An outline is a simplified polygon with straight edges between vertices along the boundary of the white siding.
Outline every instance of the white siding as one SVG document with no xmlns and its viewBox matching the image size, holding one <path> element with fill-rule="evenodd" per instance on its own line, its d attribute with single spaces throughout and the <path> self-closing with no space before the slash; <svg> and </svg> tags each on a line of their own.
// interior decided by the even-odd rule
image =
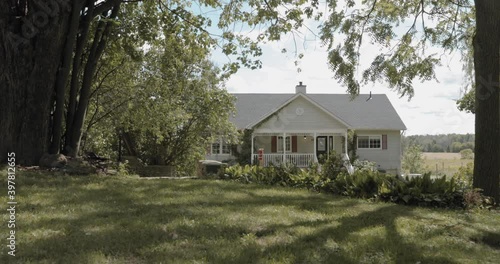
<svg viewBox="0 0 500 264">
<path fill-rule="evenodd" d="M 287 131 L 291 131 L 298 132 L 296 131 L 308 132 L 331 131 L 338 129 L 346 129 L 346 126 L 307 100 L 301 97 L 297 97 L 297 98 L 263 122 L 255 126 L 254 132 L 277 133 Z"/>
<path fill-rule="evenodd" d="M 340 154 L 344 152 L 342 152 L 342 147 L 345 143 L 343 137 L 341 136 L 334 136 L 333 141 L 334 139 L 334 148 L 333 148 L 336 153 L 336 154 Z"/>
<path fill-rule="evenodd" d="M 360 160 L 367 160 L 371 161 L 376 162 L 380 169 L 384 169 L 391 173 L 401 173 L 401 136 L 399 130 L 394 131 L 384 131 L 356 130 L 358 136 L 369 135 L 387 135 L 387 149 L 357 149 L 357 154 Z"/>
<path fill-rule="evenodd" d="M 297 153 L 313 153 L 314 151 L 314 147 L 313 136 L 307 136 L 305 140 L 304 137 L 305 136 L 297 136 Z"/>
</svg>

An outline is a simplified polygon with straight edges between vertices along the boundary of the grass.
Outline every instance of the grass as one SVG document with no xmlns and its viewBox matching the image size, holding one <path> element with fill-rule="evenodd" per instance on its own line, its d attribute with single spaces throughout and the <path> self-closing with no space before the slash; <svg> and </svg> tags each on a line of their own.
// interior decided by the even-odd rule
<svg viewBox="0 0 500 264">
<path fill-rule="evenodd" d="M 113 176 L 74 177 L 35 172 L 22 172 L 17 175 L 18 200 L 17 223 L 17 254 L 15 258 L 7 256 L 5 246 L 1 252 L 0 263 L 496 263 L 500 257 L 500 214 L 496 211 L 457 211 L 411 207 L 339 197 L 296 189 L 255 185 L 245 185 L 231 182 L 199 180 L 167 180 L 163 179 L 145 180 L 133 177 Z M 7 214 L 2 213 L 2 223 L 7 222 Z M 2 224 L 2 234 L 6 235 L 6 225 Z M 2 196 L 0 202 L 6 205 L 6 198 Z M 6 181 L 2 180 L 2 190 L 6 188 Z"/>
<path fill-rule="evenodd" d="M 461 159 L 460 153 L 423 153 L 424 161 L 424 166 L 426 170 L 431 172 L 435 175 L 442 175 L 453 176 L 458 170 L 461 166 L 465 166 L 469 163 L 473 163 L 473 159 Z"/>
</svg>

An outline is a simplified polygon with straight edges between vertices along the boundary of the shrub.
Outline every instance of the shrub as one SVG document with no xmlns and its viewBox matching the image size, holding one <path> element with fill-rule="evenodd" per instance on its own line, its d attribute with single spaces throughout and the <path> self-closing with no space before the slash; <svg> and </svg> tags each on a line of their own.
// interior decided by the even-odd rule
<svg viewBox="0 0 500 264">
<path fill-rule="evenodd" d="M 238 164 L 230 167 L 222 168 L 219 172 L 219 178 L 226 180 L 233 180 L 241 182 L 246 183 L 254 182 L 256 177 L 257 171 L 259 168 L 256 166 L 245 165 L 243 166 Z"/>
<path fill-rule="evenodd" d="M 241 143 L 241 147 L 238 151 L 238 148 L 234 146 L 232 150 L 237 162 L 241 165 L 246 165 L 251 163 L 251 157 L 252 149 L 251 151 L 252 142 L 251 144 L 253 130 L 245 129 L 244 131 L 239 133 L 239 135 Z"/>
<path fill-rule="evenodd" d="M 464 191 L 463 195 L 464 199 L 463 204 L 464 202 L 464 207 L 469 208 L 474 208 L 482 206 L 484 202 L 484 198 L 481 193 L 479 189 L 471 189 Z"/>
<path fill-rule="evenodd" d="M 252 165 L 253 166 L 247 165 L 242 166 L 240 165 L 236 165 L 222 169 L 219 173 L 219 178 L 229 180 L 234 180 L 245 183 L 259 183 L 273 185 L 294 186 L 294 177 L 291 175 L 299 175 L 302 171 L 294 165 L 290 164 L 284 164 L 277 166 L 263 167 Z"/>
<path fill-rule="evenodd" d="M 473 162 L 469 163 L 465 166 L 461 166 L 458 170 L 453 176 L 453 178 L 459 186 L 460 188 L 464 190 L 472 188 L 473 170 Z"/>
<path fill-rule="evenodd" d="M 461 159 L 473 159 L 474 157 L 474 153 L 472 149 L 464 149 L 460 151 Z"/>
<path fill-rule="evenodd" d="M 429 172 L 420 177 L 410 178 L 405 179 L 371 169 L 372 167 L 366 164 L 356 171 L 350 176 L 345 170 L 337 172 L 332 165 L 331 170 L 325 168 L 322 173 L 318 173 L 317 165 L 312 165 L 307 169 L 301 169 L 289 164 L 277 166 L 265 167 L 247 165 L 243 166 L 237 165 L 221 170 L 220 179 L 234 180 L 245 183 L 255 183 L 303 188 L 321 192 L 326 192 L 359 198 L 372 199 L 409 205 L 440 207 L 463 208 L 481 207 L 491 204 L 491 200 L 483 196 L 479 192 L 468 187 L 464 189 L 470 183 L 464 184 L 459 176 L 455 176 L 450 180 L 446 180 L 446 177 L 432 178 Z M 469 173 L 471 166 L 469 165 L 461 170 Z M 332 158 L 332 164 L 337 160 Z"/>
<path fill-rule="evenodd" d="M 357 170 L 351 175 L 344 173 L 340 174 L 334 181 L 335 192 L 352 197 L 368 198 L 377 197 L 379 193 L 379 187 L 382 187 L 382 183 L 385 179 L 384 180 L 385 175 L 383 175 L 375 171 L 367 170 Z"/>
<path fill-rule="evenodd" d="M 119 175 L 129 175 L 130 173 L 129 162 L 130 161 L 126 160 L 123 162 L 119 162 L 117 166 L 117 171 Z"/>
<path fill-rule="evenodd" d="M 337 178 L 338 174 L 345 170 L 344 166 L 344 162 L 340 155 L 336 154 L 335 152 L 331 152 L 327 158 L 325 158 L 322 167 L 322 175 L 326 178 L 333 179 Z"/>
<path fill-rule="evenodd" d="M 257 182 L 272 185 L 291 186 L 292 181 L 290 176 L 298 173 L 298 169 L 295 165 L 287 164 L 281 164 L 283 165 L 266 167 L 258 169 L 257 178 Z"/>
<path fill-rule="evenodd" d="M 408 173 L 418 173 L 423 171 L 423 165 L 422 150 L 421 146 L 417 145 L 414 145 L 409 147 L 409 148 L 405 150 L 402 159 L 402 166 L 404 171 Z"/>
<path fill-rule="evenodd" d="M 318 173 L 316 168 L 311 169 L 312 168 L 300 170 L 295 174 L 291 174 L 290 177 L 291 181 L 290 182 L 292 187 L 305 188 L 311 190 L 320 191 L 322 187 L 322 179 L 321 181 L 322 176 Z"/>
<path fill-rule="evenodd" d="M 352 165 L 357 172 L 357 170 L 366 171 L 374 171 L 377 167 L 376 163 L 366 160 L 360 161 L 362 160 L 355 160 Z"/>
<path fill-rule="evenodd" d="M 339 174 L 332 184 L 331 192 L 352 197 L 373 199 L 410 205 L 428 206 L 437 207 L 465 207 L 464 197 L 458 185 L 453 179 L 448 182 L 445 177 L 432 179 L 429 174 L 424 174 L 423 177 L 417 177 L 409 179 L 404 179 L 372 170 L 356 170 L 352 176 L 345 173 Z"/>
<path fill-rule="evenodd" d="M 455 181 L 458 187 L 458 191 L 462 193 L 463 197 L 463 204 L 464 208 L 491 207 L 494 203 L 492 199 L 481 194 L 482 189 L 473 188 L 472 182 L 473 178 L 473 163 L 471 162 L 465 166 L 461 166 L 455 174 L 454 174 L 452 179 Z"/>
</svg>

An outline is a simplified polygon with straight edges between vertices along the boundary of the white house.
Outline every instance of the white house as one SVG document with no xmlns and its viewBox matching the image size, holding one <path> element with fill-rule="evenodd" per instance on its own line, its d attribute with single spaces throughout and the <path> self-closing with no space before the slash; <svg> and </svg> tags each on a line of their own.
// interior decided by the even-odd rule
<svg viewBox="0 0 500 264">
<path fill-rule="evenodd" d="M 307 94 L 305 85 L 299 84 L 296 88 L 296 94 L 233 94 L 237 99 L 236 104 L 237 114 L 230 120 L 241 130 L 248 129 L 252 131 L 252 163 L 259 161 L 262 165 L 277 164 L 284 162 L 291 162 L 300 167 L 308 166 L 310 162 L 317 161 L 319 155 L 327 155 L 332 150 L 340 154 L 346 154 L 348 130 L 355 130 L 357 135 L 357 154 L 361 160 L 367 160 L 376 162 L 380 169 L 393 173 L 401 173 L 401 132 L 407 129 L 385 94 L 366 95 L 362 94 L 352 100 L 349 94 Z M 206 158 L 221 161 L 233 158 L 230 147 L 222 141 L 212 145 Z M 260 156 L 259 149 L 263 152 Z"/>
</svg>

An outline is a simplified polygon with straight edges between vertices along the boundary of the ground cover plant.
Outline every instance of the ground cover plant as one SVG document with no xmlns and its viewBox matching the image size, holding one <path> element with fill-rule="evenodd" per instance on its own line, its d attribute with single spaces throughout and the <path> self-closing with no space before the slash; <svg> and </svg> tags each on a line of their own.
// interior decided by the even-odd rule
<svg viewBox="0 0 500 264">
<path fill-rule="evenodd" d="M 16 257 L 7 256 L 5 249 L 1 251 L 0 263 L 301 263 L 495 263 L 500 257 L 500 216 L 497 211 L 479 210 L 454 210 L 423 208 L 376 202 L 308 191 L 304 189 L 213 180 L 186 180 L 142 179 L 130 176 L 69 176 L 45 171 L 39 172 L 19 172 L 16 179 L 18 194 L 17 236 L 18 249 Z M 2 223 L 7 220 L 7 215 L 2 213 Z M 6 204 L 6 197 L 2 196 L 0 202 Z M 6 187 L 6 180 L 1 180 L 1 186 Z"/>
<path fill-rule="evenodd" d="M 339 162 L 340 158 L 333 154 L 320 168 L 315 164 L 306 169 L 300 169 L 292 164 L 284 164 L 277 166 L 264 167 L 245 165 L 236 165 L 222 169 L 219 173 L 219 179 L 238 181 L 244 183 L 258 183 L 262 184 L 304 188 L 316 191 L 348 196 L 355 198 L 373 199 L 381 201 L 392 202 L 408 205 L 453 208 L 490 207 L 494 205 L 494 200 L 490 197 L 483 196 L 480 189 L 473 189 L 472 184 L 472 167 L 463 167 L 460 172 L 448 178 L 444 176 L 431 176 L 431 173 L 426 173 L 419 177 L 405 177 L 378 172 L 374 163 L 357 161 L 353 163 L 355 170 L 351 176 Z"/>
</svg>

